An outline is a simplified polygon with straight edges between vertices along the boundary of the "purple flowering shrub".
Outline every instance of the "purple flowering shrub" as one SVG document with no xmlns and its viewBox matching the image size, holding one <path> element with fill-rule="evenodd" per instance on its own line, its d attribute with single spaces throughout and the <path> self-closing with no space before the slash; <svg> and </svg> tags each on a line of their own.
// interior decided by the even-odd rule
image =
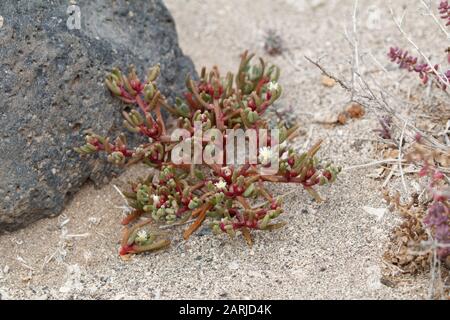
<svg viewBox="0 0 450 320">
<path fill-rule="evenodd" d="M 442 19 L 446 20 L 446 26 L 450 26 L 450 6 L 449 1 L 441 1 L 440 5 L 438 9 Z"/>
<path fill-rule="evenodd" d="M 445 71 L 441 71 L 444 67 L 437 64 L 433 66 L 426 62 L 419 62 L 417 57 L 410 55 L 408 51 L 397 47 L 391 47 L 389 51 L 388 56 L 392 62 L 398 64 L 400 69 L 404 69 L 408 71 L 417 73 L 423 84 L 427 84 L 431 79 L 434 80 L 435 85 L 443 90 L 446 90 L 450 82 L 450 68 Z M 441 2 L 438 8 L 440 14 L 440 18 L 446 21 L 446 26 L 450 26 L 450 5 L 448 0 L 441 1 Z M 447 48 L 447 60 L 450 64 L 450 52 Z"/>
<path fill-rule="evenodd" d="M 450 245 L 450 229 L 449 224 L 450 218 L 450 210 L 448 204 L 448 197 L 444 198 L 438 198 L 434 200 L 432 204 L 429 208 L 426 216 L 423 221 L 428 228 L 434 230 L 435 235 L 435 239 L 441 244 L 446 245 Z M 450 247 L 443 246 L 438 248 L 438 256 L 443 259 L 450 255 Z"/>
<path fill-rule="evenodd" d="M 432 77 L 435 81 L 436 85 L 441 89 L 446 90 L 447 86 L 450 81 L 450 69 L 443 73 L 439 71 L 440 67 L 437 63 L 433 67 L 426 63 L 418 63 L 418 58 L 410 55 L 408 51 L 398 48 L 391 47 L 388 55 L 392 62 L 398 63 L 400 69 L 404 69 L 409 72 L 413 72 L 417 73 L 423 84 L 427 84 Z M 449 61 L 450 59 L 450 52 L 449 54 Z"/>
<path fill-rule="evenodd" d="M 423 220 L 426 227 L 433 231 L 435 240 L 440 244 L 437 250 L 438 257 L 444 259 L 450 255 L 450 207 L 449 203 L 450 195 L 450 186 L 445 183 L 445 177 L 443 173 L 434 168 L 431 168 L 426 165 L 421 171 L 419 175 L 428 176 L 432 179 L 429 185 L 429 192 L 432 198 L 432 201 L 428 208 L 427 213 Z"/>
<path fill-rule="evenodd" d="M 426 212 L 423 221 L 424 226 L 430 230 L 433 237 L 438 243 L 437 256 L 443 260 L 450 256 L 450 186 L 446 177 L 436 166 L 436 158 L 443 159 L 441 154 L 438 158 L 435 151 L 429 150 L 419 143 L 421 138 L 416 146 L 414 151 L 408 155 L 409 160 L 413 162 L 423 162 L 423 166 L 418 176 L 429 178 L 428 190 L 431 200 L 428 204 Z M 450 157 L 444 154 L 445 162 L 450 161 Z"/>
</svg>

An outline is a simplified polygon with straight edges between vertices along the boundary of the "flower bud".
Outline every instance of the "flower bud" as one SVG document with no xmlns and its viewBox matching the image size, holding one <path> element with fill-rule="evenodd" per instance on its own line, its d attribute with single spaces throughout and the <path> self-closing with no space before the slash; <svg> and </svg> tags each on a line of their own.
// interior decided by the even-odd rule
<svg viewBox="0 0 450 320">
<path fill-rule="evenodd" d="M 170 214 L 166 216 L 166 220 L 169 222 L 174 222 L 176 219 L 176 215 L 174 214 Z"/>
<path fill-rule="evenodd" d="M 324 176 L 320 176 L 319 180 L 319 184 L 320 186 L 324 185 L 328 183 L 328 179 Z"/>
<path fill-rule="evenodd" d="M 148 202 L 149 198 L 149 187 L 145 185 L 141 185 L 138 189 L 136 195 L 138 201 L 143 204 Z"/>
<path fill-rule="evenodd" d="M 153 84 L 151 83 L 149 83 L 144 86 L 144 99 L 146 102 L 150 102 L 151 101 L 153 97 L 155 92 L 155 88 Z"/>
<path fill-rule="evenodd" d="M 270 220 L 270 217 L 268 213 L 267 213 L 261 221 L 259 225 L 260 229 L 265 229 L 267 226 Z"/>
<path fill-rule="evenodd" d="M 108 161 L 112 163 L 117 165 L 121 165 L 125 163 L 126 159 L 122 152 L 118 151 L 116 151 L 112 153 L 107 157 Z"/>
<path fill-rule="evenodd" d="M 193 210 L 200 206 L 200 200 L 196 197 L 192 199 L 191 199 L 188 205 L 188 208 L 191 210 Z"/>
<path fill-rule="evenodd" d="M 249 185 L 243 194 L 244 197 L 248 197 L 252 196 L 255 192 L 255 187 L 254 183 L 253 183 Z"/>
<path fill-rule="evenodd" d="M 134 110 L 132 110 L 129 115 L 129 116 L 131 120 L 133 125 L 135 126 L 139 126 L 143 124 L 144 120 L 140 113 L 138 111 Z"/>
<path fill-rule="evenodd" d="M 248 121 L 253 124 L 254 123 L 260 118 L 257 112 L 251 111 L 250 111 L 247 116 L 248 117 Z"/>
<path fill-rule="evenodd" d="M 216 223 L 212 225 L 212 232 L 216 235 L 220 234 L 221 232 L 222 234 L 222 230 L 220 228 L 219 224 Z"/>
<path fill-rule="evenodd" d="M 144 211 L 147 212 L 153 212 L 151 211 L 155 210 L 155 206 L 153 205 L 145 205 L 143 208 Z"/>
<path fill-rule="evenodd" d="M 111 81 L 112 80 L 108 79 L 109 78 L 105 79 L 105 84 L 110 91 L 115 95 L 117 96 L 121 96 L 121 91 L 119 87 L 115 81 Z"/>
<path fill-rule="evenodd" d="M 85 150 L 89 152 L 88 153 L 94 152 L 97 151 L 97 147 L 91 144 L 92 143 L 87 143 L 85 146 Z"/>
<path fill-rule="evenodd" d="M 160 73 L 160 65 L 158 64 L 153 67 L 149 69 L 148 76 L 147 82 L 151 82 L 156 80 Z"/>
<path fill-rule="evenodd" d="M 225 226 L 225 229 L 228 235 L 232 238 L 236 237 L 235 236 L 235 231 L 232 224 L 229 224 Z"/>
</svg>

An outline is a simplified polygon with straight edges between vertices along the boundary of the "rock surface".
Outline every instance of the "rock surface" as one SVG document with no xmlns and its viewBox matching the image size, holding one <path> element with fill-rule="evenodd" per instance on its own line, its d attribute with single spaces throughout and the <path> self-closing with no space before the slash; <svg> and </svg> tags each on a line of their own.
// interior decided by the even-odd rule
<svg viewBox="0 0 450 320">
<path fill-rule="evenodd" d="M 96 132 L 113 136 L 122 131 L 121 104 L 110 96 L 103 86 L 103 80 L 107 72 L 115 65 L 125 69 L 133 62 L 141 74 L 152 64 L 161 63 L 162 76 L 159 80 L 161 90 L 169 97 L 182 92 L 185 74 L 194 70 L 191 60 L 183 55 L 179 47 L 173 19 L 163 3 L 158 0 L 115 1 L 111 0 L 77 1 L 77 7 L 70 7 L 69 1 L 57 0 L 26 1 L 2 0 L 0 6 L 3 23 L 0 30 L 0 232 L 12 230 L 26 225 L 40 218 L 58 214 L 72 194 L 88 179 L 97 184 L 106 181 L 113 169 L 99 158 L 81 159 L 72 149 L 83 141 L 83 130 L 92 129 Z M 80 28 L 76 28 L 77 9 L 80 9 Z"/>
</svg>

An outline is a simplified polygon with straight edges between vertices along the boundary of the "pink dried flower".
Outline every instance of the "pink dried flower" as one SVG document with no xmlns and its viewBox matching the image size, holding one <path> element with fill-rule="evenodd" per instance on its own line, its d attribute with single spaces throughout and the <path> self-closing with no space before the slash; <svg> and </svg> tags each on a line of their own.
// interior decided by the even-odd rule
<svg viewBox="0 0 450 320">
<path fill-rule="evenodd" d="M 450 6 L 448 1 L 447 0 L 445 1 L 441 1 L 440 5 L 438 9 L 442 19 L 447 20 L 446 26 L 450 26 Z"/>
<path fill-rule="evenodd" d="M 399 65 L 400 69 L 405 69 L 410 72 L 414 72 L 418 73 L 419 77 L 422 81 L 423 84 L 427 84 L 430 78 L 430 76 L 433 77 L 437 85 L 444 90 L 446 90 L 448 82 L 450 82 L 450 70 L 448 70 L 444 73 L 437 75 L 436 73 L 440 67 L 437 64 L 432 67 L 426 63 L 418 63 L 418 58 L 410 55 L 408 51 L 405 51 L 397 47 L 391 47 L 389 51 L 388 56 L 391 60 Z"/>
<path fill-rule="evenodd" d="M 433 181 L 442 180 L 444 178 L 444 174 L 443 173 L 439 171 L 435 171 L 435 172 L 433 176 Z"/>
<path fill-rule="evenodd" d="M 397 47 L 391 47 L 389 52 L 388 55 L 391 59 L 391 61 L 397 63 L 401 69 L 406 69 L 409 71 L 413 71 L 415 66 L 417 62 L 417 58 L 409 55 L 408 51 L 404 51 L 401 49 Z"/>
<path fill-rule="evenodd" d="M 420 142 L 422 138 L 422 134 L 418 132 L 416 133 L 414 138 L 416 142 L 420 143 Z"/>
</svg>

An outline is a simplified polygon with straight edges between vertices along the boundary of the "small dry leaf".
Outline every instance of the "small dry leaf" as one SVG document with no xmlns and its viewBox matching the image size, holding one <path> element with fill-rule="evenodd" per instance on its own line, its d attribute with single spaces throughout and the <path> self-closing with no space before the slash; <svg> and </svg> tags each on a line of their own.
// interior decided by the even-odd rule
<svg viewBox="0 0 450 320">
<path fill-rule="evenodd" d="M 386 159 L 394 159 L 398 158 L 399 152 L 399 150 L 397 149 L 386 149 L 383 153 L 383 158 Z"/>
<path fill-rule="evenodd" d="M 130 254 L 127 254 L 123 255 L 119 255 L 122 260 L 125 261 L 129 261 L 131 259 L 132 255 Z"/>
<path fill-rule="evenodd" d="M 322 84 L 327 87 L 333 87 L 336 83 L 337 82 L 333 79 L 329 77 L 324 75 L 322 78 Z"/>
<path fill-rule="evenodd" d="M 347 122 L 347 118 L 345 114 L 346 113 L 340 113 L 338 116 L 337 122 L 342 125 L 343 125 Z"/>
<path fill-rule="evenodd" d="M 439 153 L 439 154 L 435 156 L 435 161 L 443 167 L 449 167 L 450 165 L 450 156 L 443 153 Z"/>
<path fill-rule="evenodd" d="M 428 270 L 430 264 L 431 254 L 427 253 L 420 255 L 412 255 L 411 252 L 416 247 L 423 241 L 427 240 L 428 236 L 420 220 L 423 216 L 425 212 L 425 208 L 411 206 L 411 203 L 401 204 L 397 196 L 391 197 L 388 193 L 384 193 L 385 200 L 389 203 L 394 204 L 396 208 L 400 212 L 404 219 L 402 223 L 393 230 L 391 238 L 391 242 L 384 254 L 384 259 L 388 262 L 400 268 L 403 273 L 416 274 Z"/>
<path fill-rule="evenodd" d="M 359 104 L 358 103 L 354 103 L 347 107 L 346 111 L 350 117 L 351 118 L 360 118 L 364 116 L 365 112 L 364 108 Z"/>
<path fill-rule="evenodd" d="M 397 284 L 393 281 L 391 281 L 391 280 L 384 276 L 380 278 L 380 282 L 384 285 L 388 287 L 395 288 Z"/>
</svg>

